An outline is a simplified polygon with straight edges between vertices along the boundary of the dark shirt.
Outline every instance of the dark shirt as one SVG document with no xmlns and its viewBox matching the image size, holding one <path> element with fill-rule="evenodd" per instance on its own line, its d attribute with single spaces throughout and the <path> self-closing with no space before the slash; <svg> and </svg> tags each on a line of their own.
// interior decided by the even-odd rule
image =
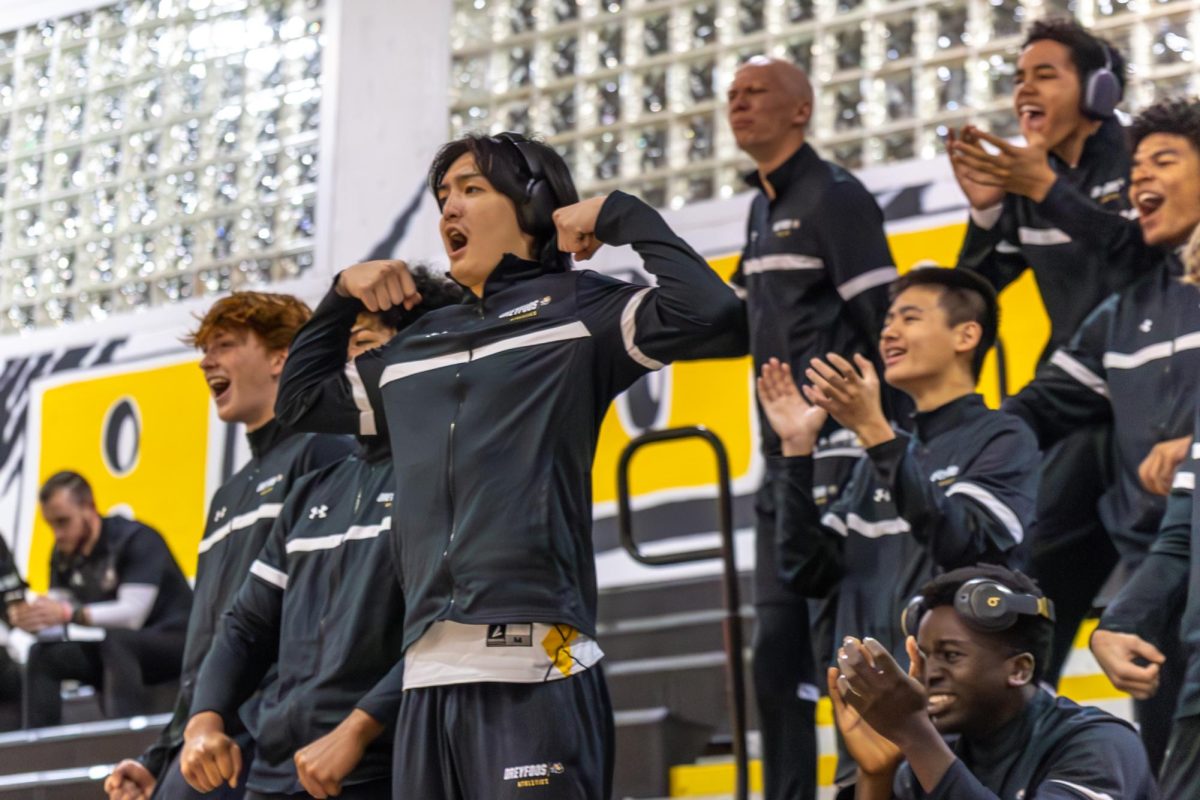
<svg viewBox="0 0 1200 800">
<path fill-rule="evenodd" d="M 1136 221 L 1130 218 L 1128 192 L 1130 157 L 1126 134 L 1119 122 L 1110 119 L 1086 140 L 1077 168 L 1072 168 L 1052 153 L 1048 159 L 1058 178 L 1041 204 L 1017 194 L 1006 194 L 998 222 L 985 229 L 971 219 L 957 265 L 977 271 L 999 291 L 1014 281 L 1027 269 L 1032 269 L 1051 324 L 1051 334 L 1042 359 L 1066 344 L 1090 312 L 1105 298 L 1139 278 L 1145 262 L 1141 233 Z"/>
<path fill-rule="evenodd" d="M 188 624 L 180 692 L 172 718 L 158 741 L 140 757 L 151 773 L 160 774 L 183 739 L 197 677 L 202 662 L 211 647 L 219 619 L 231 603 L 268 534 L 293 483 L 304 474 L 342 458 L 354 450 L 354 441 L 346 437 L 317 436 L 299 433 L 273 420 L 248 435 L 252 458 L 214 494 L 199 549 L 194 602 Z M 231 736 L 241 732 L 241 725 L 226 730 Z M 253 707 L 245 710 L 252 718 Z"/>
<path fill-rule="evenodd" d="M 1139 737 L 1129 724 L 1098 709 L 1079 705 L 1039 689 L 1020 715 L 983 740 L 969 740 L 961 736 L 951 746 L 958 758 L 932 792 L 925 793 L 906 762 L 902 764 L 895 779 L 894 796 L 901 800 L 1157 800 L 1158 791 Z"/>
<path fill-rule="evenodd" d="M 274 665 L 277 671 L 260 689 L 262 699 L 252 731 L 257 753 L 246 784 L 257 792 L 285 794 L 303 793 L 292 758 L 294 752 L 333 730 L 357 706 L 389 728 L 395 719 L 402 690 L 401 656 L 403 600 L 389 546 L 389 532 L 395 512 L 391 455 L 385 442 L 302 478 L 289 494 L 271 532 L 222 623 L 200 673 L 191 712 L 215 711 L 230 720 Z M 343 783 L 347 785 L 384 778 L 390 774 L 391 735 L 378 736 Z M 374 689 L 389 673 L 393 684 Z"/>
<path fill-rule="evenodd" d="M 1172 638 L 1173 628 L 1177 631 L 1187 658 L 1185 677 L 1176 712 L 1177 717 L 1200 716 L 1200 559 L 1193 556 L 1200 551 L 1200 506 L 1194 503 L 1195 476 L 1200 472 L 1200 445 L 1193 443 L 1188 457 L 1177 470 L 1159 532 L 1146 559 L 1106 609 L 1099 624 L 1100 629 L 1135 634 L 1161 648 Z M 1200 424 L 1200 405 L 1196 411 L 1196 419 Z"/>
<path fill-rule="evenodd" d="M 192 590 L 164 540 L 155 529 L 136 521 L 116 516 L 103 518 L 99 536 L 91 552 L 85 556 L 65 556 L 56 550 L 51 555 L 50 587 L 67 591 L 76 604 L 85 605 L 117 600 L 120 585 L 133 584 L 155 587 L 157 592 L 151 609 L 141 628 L 158 630 L 180 630 L 185 629 L 192 604 Z"/>
<path fill-rule="evenodd" d="M 386 418 L 395 466 L 396 506 L 404 511 L 392 521 L 406 604 L 405 649 L 438 619 L 474 624 L 520 621 L 568 624 L 595 637 L 596 585 L 592 540 L 591 471 L 599 430 L 612 398 L 641 376 L 674 359 L 717 354 L 723 341 L 730 355 L 745 353 L 741 304 L 708 264 L 668 228 L 658 213 L 630 195 L 610 193 L 598 216 L 596 237 L 609 244 L 631 244 L 657 282 L 657 287 L 637 286 L 586 270 L 548 273 L 542 265 L 506 255 L 484 283 L 481 297 L 471 296 L 462 305 L 435 309 L 399 333 L 388 345 L 360 356 L 348 370 L 345 363 L 346 342 L 360 303 L 329 293 L 293 343 L 281 382 L 277 411 L 280 419 L 308 429 L 372 434 Z"/>
<path fill-rule="evenodd" d="M 899 623 L 900 612 L 917 590 L 935 574 L 984 561 L 1020 566 L 1021 545 L 1033 532 L 1039 454 L 1033 436 L 1023 423 L 1004 413 L 988 409 L 979 395 L 971 394 L 914 417 L 915 431 L 869 449 L 858 463 L 843 493 L 833 502 L 813 494 L 811 457 L 779 459 L 787 479 L 776 484 L 777 528 L 783 581 L 806 596 L 823 597 L 838 589 L 834 642 L 847 635 L 876 638 L 900 658 L 906 659 Z"/>
<path fill-rule="evenodd" d="M 732 282 L 744 291 L 755 375 L 772 356 L 788 363 L 799 381 L 813 356 L 824 358 L 831 351 L 847 357 L 856 352 L 877 360 L 877 343 L 888 304 L 888 284 L 898 276 L 883 227 L 883 214 L 873 196 L 850 172 L 821 158 L 807 143 L 766 178 L 776 193 L 773 201 L 761 190 L 753 200 L 747 225 L 747 241 Z M 759 410 L 763 454 L 776 456 L 780 450 L 778 438 Z M 823 433 L 823 447 L 852 445 L 853 437 L 836 438 L 839 428 L 832 418 Z M 762 189 L 761 177 L 755 171 L 745 177 L 750 185 Z M 891 403 L 896 393 L 885 389 L 885 402 Z"/>
<path fill-rule="evenodd" d="M 1098 506 L 1101 519 L 1124 559 L 1135 567 L 1145 555 L 1156 535 L 1166 501 L 1142 488 L 1137 469 L 1156 443 L 1192 434 L 1193 399 L 1200 393 L 1200 289 L 1181 282 L 1184 267 L 1176 254 L 1153 251 L 1154 259 L 1138 281 L 1108 298 L 1092 312 L 1067 347 L 1057 350 L 1038 370 L 1033 380 L 1003 404 L 1003 409 L 1022 418 L 1033 429 L 1043 450 L 1082 427 L 1112 421 L 1116 479 L 1105 491 Z"/>
</svg>

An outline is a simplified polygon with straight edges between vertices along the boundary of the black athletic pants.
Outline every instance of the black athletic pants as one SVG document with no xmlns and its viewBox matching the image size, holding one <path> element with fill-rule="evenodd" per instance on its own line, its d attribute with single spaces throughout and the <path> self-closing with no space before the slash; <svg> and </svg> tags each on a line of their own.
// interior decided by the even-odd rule
<svg viewBox="0 0 1200 800">
<path fill-rule="evenodd" d="M 1057 685 L 1080 625 L 1092 608 L 1095 599 L 1118 561 L 1118 553 L 1099 518 L 1097 507 L 1100 497 L 1111 482 L 1108 466 L 1111 459 L 1108 426 L 1082 430 L 1064 439 L 1045 454 L 1039 481 L 1036 530 L 1029 543 L 1029 573 L 1055 605 L 1055 625 L 1051 658 L 1042 678 L 1051 685 Z"/>
<path fill-rule="evenodd" d="M 389 800 L 392 796 L 390 778 L 351 785 L 343 785 L 340 792 L 337 796 L 337 800 Z M 248 790 L 245 795 L 245 800 L 309 800 L 313 797 L 306 793 L 291 794 L 269 793 L 263 793 L 252 790 Z"/>
<path fill-rule="evenodd" d="M 63 680 L 75 679 L 101 689 L 105 714 L 115 718 L 127 717 L 145 713 L 144 688 L 149 685 L 179 677 L 186 631 L 174 631 L 110 629 L 100 642 L 38 642 L 32 646 L 25 669 L 24 722 L 27 729 L 61 724 L 62 712 L 60 685 Z"/>
<path fill-rule="evenodd" d="M 1187 658 L 1178 637 L 1178 626 L 1168 626 L 1167 633 L 1171 638 L 1160 643 L 1160 648 L 1166 660 L 1161 669 L 1158 692 L 1148 700 L 1134 702 L 1134 713 L 1147 754 L 1152 773 L 1157 775 L 1164 767 L 1164 762 L 1173 730 L 1178 724 L 1174 719 L 1186 672 Z M 1167 618 L 1178 620 L 1183 609 L 1177 609 Z M 1177 797 L 1163 793 L 1163 799 Z"/>
<path fill-rule="evenodd" d="M 1191 716 L 1175 720 L 1160 777 L 1161 797 L 1165 800 L 1180 798 L 1200 798 L 1200 716 Z"/>
<path fill-rule="evenodd" d="M 543 683 L 472 683 L 405 690 L 401 703 L 396 729 L 392 783 L 393 797 L 433 800 L 609 800 L 612 787 L 614 721 L 607 689 L 599 666 L 570 677 Z"/>
<path fill-rule="evenodd" d="M 242 756 L 242 769 L 235 789 L 225 785 L 207 793 L 201 793 L 191 787 L 182 776 L 179 762 L 182 748 L 178 748 L 163 774 L 159 778 L 152 800 L 241 800 L 247 795 L 245 783 L 254 758 L 254 744 L 249 732 L 243 731 L 232 737 L 239 746 Z"/>
</svg>

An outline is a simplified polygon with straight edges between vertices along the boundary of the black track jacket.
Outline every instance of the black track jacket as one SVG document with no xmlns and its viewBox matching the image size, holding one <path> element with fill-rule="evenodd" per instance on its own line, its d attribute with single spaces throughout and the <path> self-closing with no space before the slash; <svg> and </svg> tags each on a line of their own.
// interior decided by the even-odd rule
<svg viewBox="0 0 1200 800">
<path fill-rule="evenodd" d="M 1031 267 L 1051 324 L 1051 334 L 1042 359 L 1067 343 L 1091 311 L 1110 295 L 1139 278 L 1144 248 L 1139 225 L 1124 214 L 1130 209 L 1127 193 L 1131 160 L 1124 129 L 1117 120 L 1108 120 L 1086 141 L 1079 164 L 1074 170 L 1051 153 L 1050 164 L 1059 177 L 1041 203 L 1013 193 L 1005 196 L 999 218 L 989 229 L 970 220 L 957 265 L 980 272 L 999 292 Z"/>
<path fill-rule="evenodd" d="M 839 594 L 833 641 L 849 636 L 876 638 L 899 658 L 906 658 L 899 622 L 900 612 L 920 587 L 936 573 L 985 561 L 1013 566 L 1019 544 L 1032 533 L 1039 457 L 1033 434 L 1017 419 L 986 407 L 981 396 L 972 393 L 934 410 L 916 414 L 914 434 L 898 433 L 894 440 L 870 448 L 857 464 L 842 495 L 826 508 L 812 497 L 812 457 L 778 458 L 776 466 L 785 479 L 776 482 L 777 536 L 783 581 L 805 596 L 824 597 L 837 587 Z"/>
<path fill-rule="evenodd" d="M 759 190 L 752 203 L 747 225 L 747 241 L 732 282 L 745 292 L 751 352 L 756 376 L 772 356 L 789 364 L 799 380 L 812 359 L 834 352 L 847 357 L 857 352 L 877 361 L 877 343 L 888 304 L 888 284 L 898 276 L 884 231 L 883 214 L 873 196 L 852 174 L 835 164 L 822 160 L 807 143 L 767 177 L 777 196 L 772 200 Z M 768 456 L 780 453 L 778 437 L 759 411 L 763 453 Z M 762 180 L 756 171 L 745 176 L 747 183 L 761 190 Z M 894 392 L 885 386 L 886 411 L 893 414 Z M 831 418 L 823 432 L 826 438 L 840 429 Z"/>
<path fill-rule="evenodd" d="M 1008 723 L 987 741 L 969 742 L 960 739 L 951 747 L 959 757 L 932 792 L 925 793 L 906 762 L 902 764 L 895 780 L 895 797 L 899 800 L 1110 800 L 1155 800 L 1160 796 L 1139 737 L 1129 724 L 1097 708 L 1081 706 L 1040 689 L 1018 717 Z"/>
<path fill-rule="evenodd" d="M 1195 477 L 1200 471 L 1200 445 L 1193 444 L 1188 459 L 1182 463 L 1177 471 L 1158 535 L 1147 558 L 1105 611 L 1098 626 L 1102 629 L 1135 634 L 1161 648 L 1171 637 L 1171 628 L 1176 625 L 1188 661 L 1176 717 L 1200 716 L 1200 558 L 1195 555 L 1200 552 L 1200 508 L 1194 502 Z M 1200 423 L 1200 407 L 1196 420 Z"/>
<path fill-rule="evenodd" d="M 596 585 L 591 533 L 591 468 L 600 425 L 612 398 L 640 376 L 675 358 L 744 354 L 742 304 L 699 255 L 671 231 L 656 211 L 630 195 L 614 191 L 601 207 L 596 234 L 603 243 L 632 245 L 659 286 L 637 286 L 586 270 L 546 273 L 541 265 L 506 255 L 484 285 L 482 296 L 426 313 L 384 347 L 360 356 L 349 370 L 345 364 L 346 342 L 360 303 L 330 292 L 294 342 L 281 381 L 277 412 L 284 422 L 309 430 L 373 433 L 385 417 L 394 459 L 397 515 L 392 524 L 406 600 L 405 650 L 437 619 L 473 624 L 520 622 L 565 623 L 595 637 Z"/>
<path fill-rule="evenodd" d="M 181 686 L 173 717 L 158 741 L 139 758 L 151 773 L 159 777 L 183 739 L 197 677 L 204 658 L 209 650 L 221 616 L 229 606 L 281 509 L 286 495 L 299 476 L 342 458 L 353 450 L 354 442 L 347 438 L 301 434 L 273 420 L 248 435 L 253 458 L 214 493 L 200 546 L 192 611 L 190 615 L 181 676 Z M 242 731 L 240 724 L 226 730 L 232 735 Z"/>
<path fill-rule="evenodd" d="M 359 454 L 304 476 L 289 493 L 266 542 L 222 622 L 200 672 L 191 712 L 215 711 L 235 726 L 239 707 L 255 692 L 273 665 L 277 669 L 261 688 L 257 719 L 247 722 L 257 750 L 246 785 L 257 791 L 275 794 L 303 793 L 292 758 L 296 751 L 333 730 L 357 706 L 390 729 L 398 710 L 403 678 L 399 669 L 376 691 L 371 691 L 400 661 L 403 601 L 387 541 L 395 509 L 391 458 L 385 441 L 378 441 Z M 376 738 L 344 783 L 350 785 L 390 775 L 391 735 Z"/>
<path fill-rule="evenodd" d="M 1135 566 L 1145 556 L 1157 532 L 1166 500 L 1143 490 L 1136 471 L 1156 443 L 1192 434 L 1192 408 L 1200 386 L 1200 289 L 1180 282 L 1184 267 L 1177 256 L 1154 251 L 1155 263 L 1136 283 L 1105 300 L 1087 319 L 1068 347 L 1058 350 L 1039 369 L 1033 381 L 1003 404 L 1003 409 L 1024 419 L 1036 434 L 1043 450 L 1080 427 L 1112 421 L 1116 479 L 1100 500 L 1099 515 L 1123 558 Z"/>
</svg>

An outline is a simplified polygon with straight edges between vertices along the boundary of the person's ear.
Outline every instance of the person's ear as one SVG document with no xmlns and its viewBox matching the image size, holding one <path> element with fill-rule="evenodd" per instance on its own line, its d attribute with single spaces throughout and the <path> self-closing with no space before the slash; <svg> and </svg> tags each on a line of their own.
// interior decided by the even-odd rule
<svg viewBox="0 0 1200 800">
<path fill-rule="evenodd" d="M 269 352 L 268 361 L 271 377 L 275 379 L 279 378 L 281 374 L 288 355 L 288 349 L 282 349 Z"/>
<path fill-rule="evenodd" d="M 978 347 L 982 338 L 982 327 L 978 321 L 968 321 L 955 326 L 954 334 L 955 344 L 955 353 L 964 353 L 973 351 Z"/>
<path fill-rule="evenodd" d="M 813 104 L 811 100 L 806 100 L 801 102 L 796 111 L 793 121 L 796 126 L 802 128 L 807 128 L 812 116 Z"/>
<path fill-rule="evenodd" d="M 1032 653 L 1024 652 L 1009 659 L 1009 671 L 1007 683 L 1010 688 L 1019 688 L 1032 683 L 1036 662 Z"/>
</svg>

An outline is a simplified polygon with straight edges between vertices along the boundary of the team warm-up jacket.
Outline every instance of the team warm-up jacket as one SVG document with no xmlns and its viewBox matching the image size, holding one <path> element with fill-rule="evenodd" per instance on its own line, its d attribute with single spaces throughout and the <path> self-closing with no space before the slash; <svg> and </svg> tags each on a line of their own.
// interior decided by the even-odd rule
<svg viewBox="0 0 1200 800">
<path fill-rule="evenodd" d="M 751 351 L 756 376 L 772 356 L 789 364 L 800 381 L 813 356 L 824 358 L 832 351 L 847 357 L 856 352 L 875 359 L 882 322 L 888 306 L 887 285 L 898 276 L 883 228 L 883 215 L 873 196 L 849 171 L 822 159 L 807 143 L 766 178 L 776 193 L 774 201 L 760 190 L 752 202 L 747 227 L 747 241 L 732 283 L 744 291 Z M 763 453 L 769 456 L 780 453 L 779 439 L 760 412 Z M 854 447 L 852 436 L 837 438 L 838 425 L 831 420 L 822 433 L 844 448 Z M 756 171 L 744 177 L 750 185 L 762 190 L 762 180 Z"/>
<path fill-rule="evenodd" d="M 1200 445 L 1192 444 L 1189 457 L 1177 470 L 1159 532 L 1146 559 L 1112 602 L 1107 606 L 1099 624 L 1101 629 L 1134 634 L 1160 647 L 1173 638 L 1176 625 L 1188 661 L 1176 716 L 1183 717 L 1200 716 L 1200 559 L 1192 556 L 1200 551 L 1200 510 L 1193 502 L 1195 477 L 1200 471 Z"/>
<path fill-rule="evenodd" d="M 386 440 L 377 439 L 356 455 L 304 476 L 289 493 L 272 530 L 222 623 L 201 669 L 191 712 L 216 711 L 230 724 L 243 702 L 260 689 L 258 716 L 249 727 L 257 748 L 247 785 L 255 791 L 284 794 L 303 793 L 292 758 L 296 751 L 333 730 L 357 705 L 385 726 L 392 725 L 399 707 L 401 673 L 391 674 L 393 682 L 372 690 L 400 661 L 403 601 L 387 538 L 395 515 L 393 471 Z M 390 775 L 391 736 L 379 736 L 367 749 L 361 762 L 344 780 L 346 786 Z M 258 687 L 272 666 L 277 666 L 273 677 Z"/>
<path fill-rule="evenodd" d="M 745 353 L 741 303 L 701 257 L 671 231 L 656 211 L 630 195 L 615 191 L 605 201 L 597 222 L 596 237 L 607 244 L 632 244 L 658 287 L 635 286 L 591 271 L 546 272 L 542 265 L 506 254 L 484 284 L 481 298 L 472 294 L 460 305 L 433 310 L 402 331 L 387 346 L 363 355 L 345 370 L 345 347 L 360 304 L 330 291 L 293 344 L 281 381 L 277 412 L 282 419 L 303 429 L 371 434 L 386 417 L 395 466 L 396 506 L 404 511 L 392 521 L 406 601 L 405 649 L 438 619 L 473 624 L 521 622 L 563 623 L 595 637 L 596 584 L 591 535 L 591 468 L 600 425 L 612 398 L 642 375 L 680 357 Z"/>
<path fill-rule="evenodd" d="M 180 692 L 172 718 L 156 743 L 139 758 L 154 775 L 160 775 L 182 742 L 199 670 L 212 642 L 219 620 L 236 594 L 281 509 L 285 497 L 299 476 L 335 461 L 353 451 L 354 441 L 347 438 L 302 434 L 273 420 L 247 435 L 253 457 L 214 493 L 199 550 L 192 611 L 189 620 L 183 660 Z M 226 730 L 232 735 L 244 729 L 239 725 Z"/>
<path fill-rule="evenodd" d="M 985 740 L 969 740 L 962 736 L 951 746 L 958 758 L 932 792 L 925 794 L 907 762 L 902 763 L 895 780 L 894 793 L 898 800 L 1085 800 L 1156 800 L 1159 794 L 1138 735 L 1128 723 L 1094 707 L 1086 707 L 1039 689 L 1022 713 Z"/>
<path fill-rule="evenodd" d="M 1137 468 L 1156 443 L 1192 434 L 1192 405 L 1200 387 L 1200 291 L 1180 281 L 1184 269 L 1177 255 L 1157 252 L 1155 265 L 1134 284 L 1105 300 L 1087 319 L 1068 347 L 1058 350 L 1039 369 L 1033 381 L 1003 404 L 1003 409 L 1023 418 L 1035 432 L 1043 450 L 1080 427 L 1112 420 L 1115 480 L 1100 499 L 1100 516 L 1123 558 L 1135 566 L 1149 549 L 1165 507 L 1165 499 L 1145 491 L 1138 479 Z"/>
<path fill-rule="evenodd" d="M 183 631 L 187 626 L 192 603 L 192 590 L 162 536 L 154 529 L 138 521 L 114 516 L 102 518 L 100 534 L 91 552 L 86 555 L 64 555 L 56 550 L 51 555 L 50 586 L 68 593 L 74 603 L 87 607 L 93 626 L 166 631 Z"/>
<path fill-rule="evenodd" d="M 1129 213 L 1127 192 L 1130 170 L 1130 156 L 1125 131 L 1119 122 L 1110 119 L 1086 140 L 1078 166 L 1073 168 L 1051 153 L 1048 161 L 1058 177 L 1042 203 L 1010 192 L 996 209 L 973 212 L 957 265 L 979 272 L 999 291 L 1017 279 L 1028 267 L 1032 270 L 1051 323 L 1051 333 L 1043 357 L 1064 346 L 1094 308 L 1113 292 L 1119 291 L 1139 277 L 1144 250 L 1140 229 Z M 977 219 L 990 216 L 988 228 Z"/>
<path fill-rule="evenodd" d="M 895 439 L 872 447 L 859 461 L 842 495 L 833 502 L 813 494 L 811 457 L 779 458 L 778 466 L 785 479 L 776 483 L 776 505 L 780 510 L 777 531 L 783 581 L 806 596 L 823 597 L 837 587 L 840 593 L 835 627 L 835 642 L 847 635 L 875 638 L 898 655 L 904 653 L 899 613 L 923 583 L 937 573 L 983 561 L 1017 566 L 1018 547 L 1033 529 L 1039 455 L 1033 435 L 1020 420 L 986 407 L 980 395 L 970 394 L 931 411 L 916 414 L 913 434 L 898 432 Z"/>
</svg>

